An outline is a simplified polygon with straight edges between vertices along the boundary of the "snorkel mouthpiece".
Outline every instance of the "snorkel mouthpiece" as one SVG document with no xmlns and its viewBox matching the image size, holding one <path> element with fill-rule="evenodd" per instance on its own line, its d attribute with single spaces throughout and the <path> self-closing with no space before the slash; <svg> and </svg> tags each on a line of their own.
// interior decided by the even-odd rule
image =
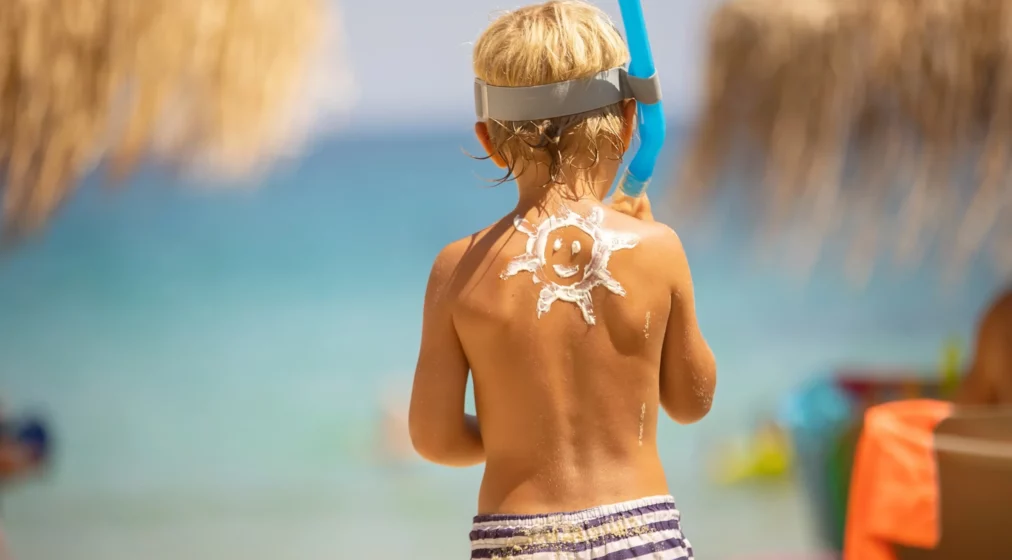
<svg viewBox="0 0 1012 560">
<path fill-rule="evenodd" d="M 626 34 L 630 57 L 629 67 L 606 70 L 592 77 L 531 87 L 503 87 L 490 85 L 476 78 L 474 86 L 476 116 L 479 121 L 533 121 L 573 115 L 602 108 L 630 99 L 637 101 L 639 148 L 619 182 L 618 188 L 628 196 L 637 197 L 644 193 L 653 175 L 656 163 L 665 140 L 666 131 L 660 83 L 656 71 L 640 0 L 618 0 Z"/>
<path fill-rule="evenodd" d="M 632 197 L 638 197 L 645 192 L 654 173 L 657 161 L 666 138 L 666 125 L 662 101 L 659 95 L 655 103 L 648 103 L 637 99 L 639 122 L 640 145 L 633 159 L 620 180 L 618 187 L 621 192 Z M 619 0 L 619 6 L 626 34 L 630 56 L 629 74 L 632 78 L 657 80 L 656 71 L 642 7 L 640 0 Z"/>
</svg>

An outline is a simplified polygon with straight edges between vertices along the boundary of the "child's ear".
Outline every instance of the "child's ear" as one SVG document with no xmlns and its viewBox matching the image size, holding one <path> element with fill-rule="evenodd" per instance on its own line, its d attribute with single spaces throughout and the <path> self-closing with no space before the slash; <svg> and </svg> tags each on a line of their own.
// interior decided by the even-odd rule
<svg viewBox="0 0 1012 560">
<path fill-rule="evenodd" d="M 493 163 L 499 167 L 505 169 L 508 167 L 507 163 L 500 153 L 494 147 L 489 134 L 487 126 L 485 122 L 477 122 L 475 125 L 475 134 Z"/>
<path fill-rule="evenodd" d="M 623 126 L 621 139 L 627 151 L 631 145 L 633 132 L 635 131 L 637 104 L 634 99 L 629 99 L 624 101 L 622 106 Z"/>
</svg>

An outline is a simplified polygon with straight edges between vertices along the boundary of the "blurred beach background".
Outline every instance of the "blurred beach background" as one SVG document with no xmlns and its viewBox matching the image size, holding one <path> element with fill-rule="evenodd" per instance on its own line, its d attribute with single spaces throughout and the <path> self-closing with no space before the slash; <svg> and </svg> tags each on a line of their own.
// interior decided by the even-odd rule
<svg viewBox="0 0 1012 560">
<path fill-rule="evenodd" d="M 302 158 L 277 168 L 255 188 L 220 188 L 146 169 L 125 190 L 102 190 L 92 177 L 43 238 L 13 250 L 0 261 L 0 395 L 16 412 L 41 412 L 53 421 L 58 453 L 50 472 L 34 483 L 3 489 L 3 522 L 16 558 L 24 560 L 327 559 L 353 558 L 441 560 L 466 557 L 481 469 L 452 470 L 411 461 L 389 462 L 382 457 L 383 406 L 392 398 L 406 408 L 418 343 L 422 297 L 431 261 L 445 243 L 466 235 L 507 213 L 516 199 L 513 185 L 488 186 L 497 169 L 467 156 L 480 150 L 471 135 L 470 45 L 494 10 L 518 4 L 455 0 L 425 4 L 400 1 L 343 4 L 361 101 L 343 134 L 319 142 Z M 942 285 L 939 263 L 901 271 L 881 266 L 868 286 L 848 284 L 839 263 L 824 259 L 807 277 L 758 256 L 754 234 L 734 218 L 740 207 L 717 207 L 699 222 L 719 220 L 721 235 L 677 224 L 659 184 L 654 193 L 659 216 L 682 234 L 695 276 L 699 318 L 719 361 L 720 379 L 714 410 L 702 423 L 686 428 L 662 421 L 661 450 L 688 535 L 702 560 L 763 552 L 778 557 L 817 550 L 805 497 L 791 483 L 727 488 L 709 484 L 707 454 L 716 444 L 752 429 L 774 411 L 779 398 L 799 383 L 839 366 L 920 368 L 936 372 L 945 341 L 956 335 L 968 341 L 975 317 L 1001 280 L 987 268 L 974 269 L 959 286 Z M 671 151 L 676 155 L 691 116 L 703 17 L 714 2 L 645 1 L 672 110 Z M 669 165 L 657 183 L 672 175 Z"/>
</svg>

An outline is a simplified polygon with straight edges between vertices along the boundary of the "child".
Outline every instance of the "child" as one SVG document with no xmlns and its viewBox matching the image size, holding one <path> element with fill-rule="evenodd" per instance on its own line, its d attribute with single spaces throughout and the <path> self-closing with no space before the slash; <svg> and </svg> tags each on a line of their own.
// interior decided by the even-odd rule
<svg viewBox="0 0 1012 560">
<path fill-rule="evenodd" d="M 969 373 L 963 382 L 957 401 L 961 404 L 978 405 L 1012 405 L 1012 288 L 994 301 L 984 315 L 978 327 L 975 354 Z"/>
<path fill-rule="evenodd" d="M 427 460 L 450 466 L 486 465 L 471 536 L 472 558 L 634 558 L 689 559 L 693 551 L 680 530 L 680 517 L 669 491 L 655 441 L 659 407 L 683 425 L 701 420 L 710 409 L 716 382 L 715 360 L 697 325 L 689 267 L 678 237 L 668 227 L 650 220 L 647 200 L 619 197 L 627 216 L 603 204 L 633 133 L 636 102 L 627 99 L 589 112 L 534 121 L 478 121 L 475 131 L 491 160 L 517 182 L 518 206 L 490 227 L 445 247 L 434 261 L 425 298 L 422 338 L 409 416 L 413 447 Z M 502 16 L 487 29 L 474 47 L 474 68 L 478 78 L 491 86 L 526 87 L 589 78 L 628 63 L 629 55 L 621 35 L 602 12 L 586 3 L 570 0 L 530 6 Z M 463 413 L 468 372 L 473 375 L 477 417 Z"/>
</svg>

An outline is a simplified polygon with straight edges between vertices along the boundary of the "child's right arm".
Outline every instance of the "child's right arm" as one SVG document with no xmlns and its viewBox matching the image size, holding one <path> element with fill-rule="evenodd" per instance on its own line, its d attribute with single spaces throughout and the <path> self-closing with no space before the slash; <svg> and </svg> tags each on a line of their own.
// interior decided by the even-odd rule
<svg viewBox="0 0 1012 560">
<path fill-rule="evenodd" d="M 660 402 L 670 417 L 681 424 L 691 424 L 703 418 L 710 410 L 716 386 L 716 362 L 712 352 L 699 329 L 695 310 L 693 285 L 690 271 L 683 247 L 677 235 L 669 229 L 664 236 L 664 262 L 668 263 L 670 274 L 671 298 L 669 317 L 662 349 L 660 373 Z"/>
</svg>

